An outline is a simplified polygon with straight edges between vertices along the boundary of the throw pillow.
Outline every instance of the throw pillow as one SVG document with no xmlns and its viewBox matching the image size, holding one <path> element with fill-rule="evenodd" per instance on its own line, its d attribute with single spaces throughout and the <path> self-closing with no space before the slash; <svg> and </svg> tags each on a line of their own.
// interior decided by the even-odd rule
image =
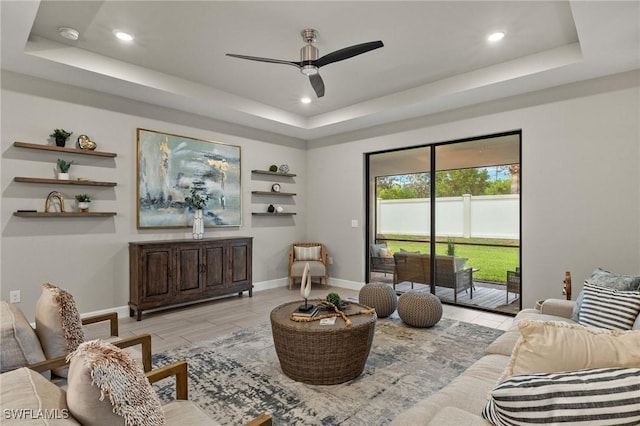
<svg viewBox="0 0 640 426">
<path fill-rule="evenodd" d="M 0 341 L 2 345 L 2 349 L 0 352 L 0 373 L 2 373 L 32 364 L 46 360 L 43 350 L 36 334 L 21 310 L 18 307 L 3 300 L 0 303 Z M 42 373 L 45 377 L 50 378 L 50 371 Z"/>
<path fill-rule="evenodd" d="M 581 325 L 552 321 L 522 320 L 518 323 L 521 335 L 513 350 L 509 364 L 503 374 L 502 379 L 515 375 L 543 372 L 547 373 L 592 368 L 621 367 L 640 367 L 640 331 L 631 331 L 621 332 L 581 326 Z"/>
<path fill-rule="evenodd" d="M 558 424 L 640 424 L 640 389 L 640 368 L 605 368 L 555 373 L 544 373 L 514 376 L 501 383 L 491 391 L 489 400 L 482 413 L 482 417 L 494 425 L 521 425 L 547 423 Z"/>
<path fill-rule="evenodd" d="M 308 260 L 312 261 L 317 260 L 321 260 L 321 247 L 319 246 L 308 247 L 298 246 L 294 246 L 294 253 L 296 261 L 303 261 Z"/>
<path fill-rule="evenodd" d="M 580 325 L 597 327 L 614 330 L 631 330 L 636 319 L 640 311 L 640 292 L 636 291 L 619 291 L 593 285 L 589 284 L 585 284 L 583 292 L 583 300 L 580 308 L 579 319 Z"/>
<path fill-rule="evenodd" d="M 384 247 L 384 248 L 379 249 L 379 257 L 388 258 L 392 258 L 393 256 L 392 252 L 391 251 L 388 247 Z"/>
<path fill-rule="evenodd" d="M 84 340 L 81 318 L 72 295 L 66 291 L 46 282 L 42 287 L 42 293 L 36 304 L 36 311 L 35 316 L 37 334 L 47 359 L 66 355 L 77 348 Z M 67 377 L 67 367 L 52 370 L 54 373 L 62 377 Z"/>
<path fill-rule="evenodd" d="M 82 344 L 66 358 L 70 361 L 68 380 L 67 404 L 72 415 L 82 424 L 99 426 L 111 425 L 127 425 L 146 426 L 166 424 L 166 420 L 159 400 L 141 367 L 124 351 L 108 343 L 94 340 Z"/>
<path fill-rule="evenodd" d="M 589 278 L 585 280 L 585 284 L 590 284 L 625 291 L 629 291 L 640 290 L 640 276 L 624 275 L 613 273 L 598 267 L 593 272 Z M 576 300 L 572 314 L 572 318 L 575 322 L 579 322 L 579 314 L 583 296 L 583 291 L 581 291 Z"/>
</svg>

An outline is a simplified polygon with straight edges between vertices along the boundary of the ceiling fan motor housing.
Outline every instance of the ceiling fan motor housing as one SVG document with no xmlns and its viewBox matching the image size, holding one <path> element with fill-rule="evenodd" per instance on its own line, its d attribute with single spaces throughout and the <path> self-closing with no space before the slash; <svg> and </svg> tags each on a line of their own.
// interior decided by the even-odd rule
<svg viewBox="0 0 640 426">
<path fill-rule="evenodd" d="M 301 72 L 306 75 L 315 75 L 318 71 L 318 67 L 312 63 L 319 58 L 319 50 L 314 45 L 308 44 L 301 48 L 300 53 L 300 60 L 302 64 Z"/>
</svg>

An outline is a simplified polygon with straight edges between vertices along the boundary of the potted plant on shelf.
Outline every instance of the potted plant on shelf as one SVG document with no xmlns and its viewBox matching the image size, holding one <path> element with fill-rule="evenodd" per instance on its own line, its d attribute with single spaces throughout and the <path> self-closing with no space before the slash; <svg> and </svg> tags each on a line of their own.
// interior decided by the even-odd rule
<svg viewBox="0 0 640 426">
<path fill-rule="evenodd" d="M 69 170 L 73 162 L 74 161 L 67 161 L 59 158 L 57 159 L 58 173 L 58 179 L 61 180 L 69 180 Z"/>
<path fill-rule="evenodd" d="M 74 196 L 77 202 L 78 207 L 81 212 L 88 212 L 89 208 L 89 204 L 91 201 L 91 197 L 87 194 L 79 194 Z"/>
<path fill-rule="evenodd" d="M 191 190 L 191 196 L 185 197 L 185 202 L 190 208 L 194 210 L 193 228 L 192 231 L 193 239 L 202 239 L 204 235 L 204 228 L 203 209 L 210 197 L 206 194 L 203 195 L 199 193 L 200 189 L 194 187 Z"/>
<path fill-rule="evenodd" d="M 54 129 L 53 133 L 49 136 L 55 138 L 56 144 L 56 145 L 60 147 L 64 147 L 68 138 L 70 137 L 73 132 L 69 132 L 63 129 Z"/>
</svg>

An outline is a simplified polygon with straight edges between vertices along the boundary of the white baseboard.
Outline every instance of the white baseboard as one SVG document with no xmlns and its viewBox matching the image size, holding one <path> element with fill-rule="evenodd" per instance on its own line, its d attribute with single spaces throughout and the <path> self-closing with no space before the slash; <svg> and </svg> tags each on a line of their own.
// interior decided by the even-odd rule
<svg viewBox="0 0 640 426">
<path fill-rule="evenodd" d="M 278 279 L 265 281 L 254 283 L 253 291 L 257 292 L 282 287 L 288 286 L 288 277 Z M 105 309 L 81 314 L 81 318 L 112 312 L 117 312 L 119 318 L 125 318 L 129 316 L 129 309 L 128 305 Z M 329 286 L 354 290 L 360 290 L 364 284 L 364 283 L 357 282 L 333 278 L 329 277 Z M 180 304 L 172 305 L 172 307 L 177 307 L 191 304 L 189 303 Z M 163 309 L 163 308 L 146 310 L 145 312 L 151 312 Z M 216 297 L 208 300 L 214 300 L 220 297 Z"/>
</svg>

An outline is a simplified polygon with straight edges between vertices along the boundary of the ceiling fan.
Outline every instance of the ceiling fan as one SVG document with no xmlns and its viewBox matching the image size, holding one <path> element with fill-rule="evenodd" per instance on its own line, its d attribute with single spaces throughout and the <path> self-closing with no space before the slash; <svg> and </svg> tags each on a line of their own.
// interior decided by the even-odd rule
<svg viewBox="0 0 640 426">
<path fill-rule="evenodd" d="M 315 29 L 303 29 L 301 33 L 303 40 L 308 44 L 300 49 L 300 62 L 275 59 L 226 53 L 227 56 L 256 61 L 284 64 L 294 66 L 300 69 L 301 73 L 308 76 L 311 84 L 318 98 L 323 97 L 325 90 L 324 82 L 319 74 L 319 68 L 326 65 L 353 57 L 384 46 L 382 41 L 374 41 L 350 46 L 330 53 L 319 58 L 319 49 L 312 44 L 316 41 L 318 33 Z"/>
</svg>

